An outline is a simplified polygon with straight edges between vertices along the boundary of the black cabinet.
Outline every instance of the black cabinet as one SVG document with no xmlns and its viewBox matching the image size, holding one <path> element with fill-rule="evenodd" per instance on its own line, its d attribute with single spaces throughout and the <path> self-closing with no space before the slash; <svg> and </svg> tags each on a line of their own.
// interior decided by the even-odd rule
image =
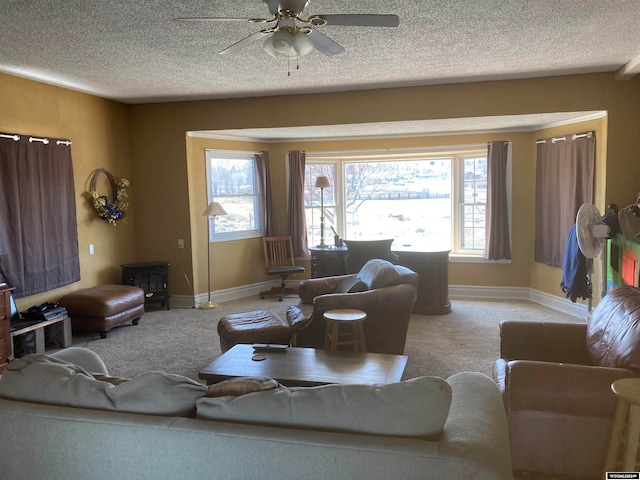
<svg viewBox="0 0 640 480">
<path fill-rule="evenodd" d="M 312 247 L 309 249 L 311 253 L 311 277 L 313 278 L 343 275 L 345 274 L 345 265 L 344 261 L 347 255 L 348 251 L 347 247 Z"/>
<path fill-rule="evenodd" d="M 143 289 L 145 293 L 145 305 L 160 303 L 162 308 L 170 309 L 168 289 L 168 269 L 169 263 L 163 262 L 152 262 L 148 263 L 142 263 L 121 265 L 122 271 L 122 284 L 136 286 Z"/>
</svg>

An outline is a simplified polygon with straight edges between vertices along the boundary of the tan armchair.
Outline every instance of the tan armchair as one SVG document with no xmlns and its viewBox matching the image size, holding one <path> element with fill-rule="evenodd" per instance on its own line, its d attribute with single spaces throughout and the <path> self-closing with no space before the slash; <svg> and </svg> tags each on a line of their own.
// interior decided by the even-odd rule
<svg viewBox="0 0 640 480">
<path fill-rule="evenodd" d="M 416 298 L 418 274 L 405 267 L 394 265 L 382 259 L 374 259 L 367 262 L 357 274 L 303 280 L 299 286 L 300 304 L 288 308 L 287 318 L 293 330 L 295 346 L 305 347 L 323 348 L 326 328 L 326 322 L 323 315 L 329 309 L 356 309 L 364 311 L 367 315 L 364 326 L 367 351 L 379 353 L 403 354 L 409 321 Z"/>
<path fill-rule="evenodd" d="M 501 357 L 494 365 L 494 379 L 502 392 L 508 420 L 513 470 L 593 478 L 601 476 L 616 403 L 616 398 L 611 389 L 611 384 L 618 379 L 640 375 L 640 290 L 625 285 L 607 294 L 593 312 L 588 324 L 512 321 L 501 322 Z"/>
</svg>

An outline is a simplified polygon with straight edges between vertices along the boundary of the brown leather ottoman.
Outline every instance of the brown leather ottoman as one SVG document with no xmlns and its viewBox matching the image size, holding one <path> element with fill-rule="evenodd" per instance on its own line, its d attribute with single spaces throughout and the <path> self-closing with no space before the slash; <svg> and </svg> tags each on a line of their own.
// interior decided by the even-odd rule
<svg viewBox="0 0 640 480">
<path fill-rule="evenodd" d="M 243 313 L 233 314 L 222 317 L 218 324 L 217 329 L 220 340 L 220 346 L 223 353 L 232 347 L 237 344 L 269 343 L 274 344 L 289 344 L 291 337 L 291 329 L 287 321 L 283 320 L 276 314 L 266 311 L 255 311 Z"/>
<path fill-rule="evenodd" d="M 129 321 L 136 325 L 144 313 L 144 291 L 139 287 L 124 285 L 100 285 L 74 292 L 64 296 L 58 300 L 59 305 L 66 308 L 71 319 L 72 327 L 76 329 L 98 331 L 101 337 L 105 338 L 111 328 Z"/>
</svg>

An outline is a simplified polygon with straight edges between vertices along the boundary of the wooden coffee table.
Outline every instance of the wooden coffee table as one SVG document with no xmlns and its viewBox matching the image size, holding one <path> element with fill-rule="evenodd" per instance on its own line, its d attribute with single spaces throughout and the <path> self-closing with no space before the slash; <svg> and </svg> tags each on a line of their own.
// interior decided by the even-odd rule
<svg viewBox="0 0 640 480">
<path fill-rule="evenodd" d="M 255 352 L 251 344 L 237 344 L 199 372 L 199 378 L 206 380 L 207 384 L 216 383 L 230 378 L 244 376 L 267 377 L 276 379 L 285 386 L 315 386 L 333 383 L 342 384 L 383 384 L 400 382 L 408 357 L 403 355 L 398 355 L 371 353 L 359 353 L 295 347 L 289 347 L 285 352 Z M 265 355 L 267 359 L 260 361 L 255 361 L 251 358 L 257 353 Z"/>
</svg>

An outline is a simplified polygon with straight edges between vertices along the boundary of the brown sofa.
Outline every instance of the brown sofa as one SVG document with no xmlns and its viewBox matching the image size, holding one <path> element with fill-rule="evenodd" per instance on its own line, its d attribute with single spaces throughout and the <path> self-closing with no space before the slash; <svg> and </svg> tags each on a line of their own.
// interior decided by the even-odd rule
<svg viewBox="0 0 640 480">
<path fill-rule="evenodd" d="M 367 315 L 364 326 L 367 351 L 378 353 L 403 354 L 410 317 L 417 295 L 418 274 L 405 267 L 396 265 L 381 259 L 371 259 L 355 274 L 303 280 L 299 285 L 300 305 L 288 308 L 287 319 L 292 327 L 295 345 L 303 347 L 323 348 L 326 328 L 326 322 L 322 314 L 332 309 L 356 309 L 364 311 Z"/>
<path fill-rule="evenodd" d="M 624 286 L 607 294 L 594 310 L 587 324 L 574 324 L 514 321 L 501 322 L 501 358 L 494 364 L 494 379 L 502 392 L 508 419 L 513 470 L 601 478 L 605 454 L 609 438 L 616 399 L 610 387 L 615 380 L 627 377 L 640 376 L 640 289 Z"/>
</svg>

